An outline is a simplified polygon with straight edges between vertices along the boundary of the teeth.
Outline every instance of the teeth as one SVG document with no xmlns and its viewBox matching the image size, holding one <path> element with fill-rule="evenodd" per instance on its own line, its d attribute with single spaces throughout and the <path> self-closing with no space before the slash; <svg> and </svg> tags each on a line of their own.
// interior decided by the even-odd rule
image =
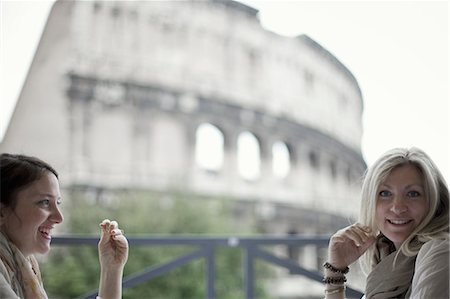
<svg viewBox="0 0 450 299">
<path fill-rule="evenodd" d="M 391 219 L 388 221 L 394 224 L 400 224 L 398 225 L 402 224 L 405 224 L 409 222 L 409 220 L 393 220 Z"/>
<path fill-rule="evenodd" d="M 44 228 L 42 227 L 38 230 L 42 233 L 47 235 L 51 235 L 50 234 L 51 229 L 49 228 Z"/>
</svg>

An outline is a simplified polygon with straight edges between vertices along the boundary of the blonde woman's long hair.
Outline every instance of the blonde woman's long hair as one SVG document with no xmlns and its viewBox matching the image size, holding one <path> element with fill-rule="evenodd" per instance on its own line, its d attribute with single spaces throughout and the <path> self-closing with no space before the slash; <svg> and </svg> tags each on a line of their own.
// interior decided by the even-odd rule
<svg viewBox="0 0 450 299">
<path fill-rule="evenodd" d="M 364 180 L 361 193 L 361 209 L 359 222 L 372 228 L 372 231 L 379 235 L 380 231 L 376 224 L 375 218 L 376 206 L 376 202 L 378 198 L 379 187 L 387 178 L 394 168 L 405 165 L 414 165 L 421 172 L 424 182 L 425 194 L 429 204 L 429 211 L 423 220 L 413 231 L 402 244 L 399 251 L 408 256 L 413 256 L 417 254 L 423 244 L 428 241 L 434 239 L 448 239 L 449 233 L 449 193 L 447 185 L 441 173 L 428 155 L 418 148 L 397 148 L 387 152 L 374 163 L 367 171 Z M 364 272 L 367 274 L 372 270 L 374 253 L 376 244 L 374 244 L 366 251 L 360 260 Z"/>
</svg>

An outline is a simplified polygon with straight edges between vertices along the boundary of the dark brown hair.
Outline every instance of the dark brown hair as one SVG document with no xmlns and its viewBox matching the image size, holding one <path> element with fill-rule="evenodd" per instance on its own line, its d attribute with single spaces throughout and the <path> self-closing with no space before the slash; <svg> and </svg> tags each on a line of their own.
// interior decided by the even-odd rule
<svg viewBox="0 0 450 299">
<path fill-rule="evenodd" d="M 4 206 L 14 208 L 16 204 L 16 196 L 18 192 L 33 182 L 40 179 L 45 172 L 48 171 L 54 174 L 58 179 L 58 175 L 55 169 L 47 163 L 35 157 L 23 155 L 17 155 L 5 153 L 0 154 L 0 203 Z"/>
</svg>

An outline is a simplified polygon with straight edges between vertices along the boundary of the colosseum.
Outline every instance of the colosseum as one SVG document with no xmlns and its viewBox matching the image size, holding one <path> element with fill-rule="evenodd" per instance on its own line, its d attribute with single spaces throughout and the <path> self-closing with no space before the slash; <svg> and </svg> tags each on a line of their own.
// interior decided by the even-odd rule
<svg viewBox="0 0 450 299">
<path fill-rule="evenodd" d="M 53 7 L 22 91 L 0 148 L 1 152 L 32 153 L 48 161 L 61 171 L 63 188 L 74 186 L 91 186 L 95 188 L 143 188 L 162 191 L 170 189 L 186 190 L 193 193 L 232 197 L 240 211 L 254 206 L 259 212 L 264 230 L 269 233 L 325 233 L 345 224 L 358 213 L 360 180 L 366 167 L 361 151 L 363 100 L 361 91 L 354 76 L 336 57 L 307 35 L 284 37 L 263 28 L 259 22 L 257 9 L 234 1 L 208 1 L 156 2 L 114 1 L 57 1 Z"/>
</svg>

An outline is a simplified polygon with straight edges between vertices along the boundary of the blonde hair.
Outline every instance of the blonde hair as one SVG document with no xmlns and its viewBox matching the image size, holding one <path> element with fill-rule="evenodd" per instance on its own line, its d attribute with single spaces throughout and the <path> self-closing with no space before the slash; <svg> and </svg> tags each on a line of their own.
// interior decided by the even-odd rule
<svg viewBox="0 0 450 299">
<path fill-rule="evenodd" d="M 374 163 L 372 167 L 368 169 L 365 176 L 361 193 L 361 206 L 359 222 L 372 228 L 372 231 L 379 235 L 380 231 L 376 224 L 375 218 L 376 204 L 378 196 L 378 189 L 381 183 L 385 181 L 394 168 L 405 165 L 414 165 L 421 173 L 424 181 L 425 195 L 429 203 L 429 209 L 428 213 L 423 220 L 413 231 L 402 244 L 399 250 L 406 256 L 413 256 L 417 254 L 423 244 L 432 239 L 447 239 L 449 235 L 449 193 L 447 185 L 441 173 L 428 155 L 418 148 L 396 148 L 387 152 Z M 364 254 L 360 260 L 363 270 L 367 275 L 372 269 L 374 254 L 376 247 L 376 242 Z"/>
</svg>

